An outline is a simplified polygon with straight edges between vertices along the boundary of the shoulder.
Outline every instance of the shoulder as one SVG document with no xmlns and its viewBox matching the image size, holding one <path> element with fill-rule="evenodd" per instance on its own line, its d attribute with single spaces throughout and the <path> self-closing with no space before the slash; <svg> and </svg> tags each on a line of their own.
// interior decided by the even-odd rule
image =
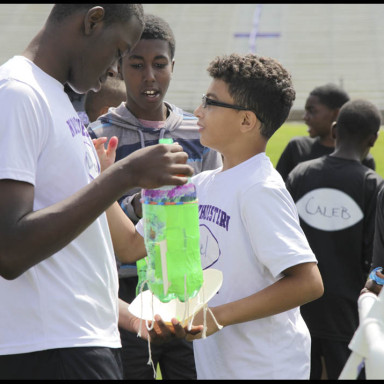
<svg viewBox="0 0 384 384">
<path fill-rule="evenodd" d="M 172 112 L 182 117 L 184 121 L 185 120 L 197 121 L 197 117 L 192 113 L 188 112 L 177 106 L 168 102 L 164 101 L 164 102 Z"/>
<path fill-rule="evenodd" d="M 324 156 L 317 158 L 303 161 L 303 162 L 297 164 L 290 173 L 296 176 L 306 174 L 311 171 L 317 169 L 322 168 L 327 159 L 327 156 Z"/>
<path fill-rule="evenodd" d="M 24 116 L 30 121 L 35 118 L 41 118 L 45 116 L 49 117 L 51 113 L 46 96 L 29 84 L 18 80 L 12 79 L 4 80 L 0 80 L 0 103 L 4 111 L 7 110 L 7 116 L 19 115 L 19 117 Z"/>
<path fill-rule="evenodd" d="M 311 145 L 313 145 L 313 144 L 315 140 L 312 138 L 308 136 L 298 136 L 290 139 L 288 144 L 291 146 Z"/>
<path fill-rule="evenodd" d="M 196 187 L 200 186 L 206 182 L 207 180 L 211 179 L 213 175 L 217 173 L 218 169 L 214 170 L 209 170 L 201 171 L 200 173 L 193 176 L 192 176 L 191 180 Z"/>
</svg>

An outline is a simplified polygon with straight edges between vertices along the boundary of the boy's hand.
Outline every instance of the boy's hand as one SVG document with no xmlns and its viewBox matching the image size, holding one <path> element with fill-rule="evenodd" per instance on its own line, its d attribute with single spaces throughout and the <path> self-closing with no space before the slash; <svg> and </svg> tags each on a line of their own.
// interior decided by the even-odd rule
<svg viewBox="0 0 384 384">
<path fill-rule="evenodd" d="M 190 331 L 187 328 L 187 326 L 183 327 L 177 319 L 172 319 L 172 327 L 165 324 L 159 315 L 155 315 L 154 319 L 155 321 L 153 329 L 149 331 L 147 330 L 145 321 L 135 317 L 132 314 L 133 318 L 133 327 L 132 331 L 138 333 L 140 328 L 140 322 L 141 324 L 141 338 L 147 340 L 149 335 L 151 343 L 158 345 L 168 342 L 175 339 L 185 339 L 188 334 L 192 337 L 201 333 L 203 329 L 203 325 L 197 326 L 192 326 Z M 148 324 L 150 328 L 151 323 L 149 320 Z"/>
<path fill-rule="evenodd" d="M 116 162 L 108 171 L 117 168 L 119 169 L 119 181 L 124 184 L 123 189 L 137 187 L 152 189 L 167 185 L 183 185 L 188 181 L 188 177 L 193 176 L 193 168 L 186 164 L 188 156 L 180 145 L 176 144 L 157 144 L 149 147 L 142 148 L 132 153 L 128 156 Z"/>
<path fill-rule="evenodd" d="M 211 314 L 209 310 L 207 310 L 206 315 L 206 324 L 207 328 L 206 331 L 206 335 L 207 337 L 219 331 L 221 328 L 218 327 L 217 323 L 213 317 L 212 314 L 213 313 L 216 318 L 215 312 L 215 308 L 209 308 L 212 312 Z M 191 341 L 202 338 L 202 332 L 201 332 L 193 334 L 194 333 L 188 333 L 185 337 L 187 341 Z M 194 321 L 198 324 L 203 324 L 204 322 L 204 308 L 199 311 L 199 313 L 195 316 Z"/>
<path fill-rule="evenodd" d="M 371 292 L 377 295 L 379 295 L 382 289 L 382 285 L 380 284 L 379 284 L 371 278 L 368 278 L 368 279 L 364 287 L 361 291 L 360 294 Z M 384 274 L 379 270 L 375 270 L 377 271 L 373 271 L 370 273 L 375 273 L 378 278 L 380 279 L 384 279 Z"/>
<path fill-rule="evenodd" d="M 107 149 L 105 149 L 104 145 L 107 141 L 107 137 L 102 137 L 92 140 L 96 150 L 99 160 L 101 168 L 101 172 L 105 170 L 115 162 L 117 145 L 118 145 L 118 138 L 114 135 L 109 141 Z"/>
</svg>

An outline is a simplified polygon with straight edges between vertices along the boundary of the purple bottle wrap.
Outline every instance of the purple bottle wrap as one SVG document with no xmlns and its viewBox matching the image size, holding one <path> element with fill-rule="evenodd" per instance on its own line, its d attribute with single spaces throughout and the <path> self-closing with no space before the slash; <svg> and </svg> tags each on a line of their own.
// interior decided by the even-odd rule
<svg viewBox="0 0 384 384">
<path fill-rule="evenodd" d="M 189 181 L 185 184 L 180 186 L 168 186 L 156 189 L 144 189 L 142 193 L 142 198 L 141 200 L 143 204 L 148 204 L 169 205 L 191 203 L 197 203 L 196 190 L 194 184 Z"/>
</svg>

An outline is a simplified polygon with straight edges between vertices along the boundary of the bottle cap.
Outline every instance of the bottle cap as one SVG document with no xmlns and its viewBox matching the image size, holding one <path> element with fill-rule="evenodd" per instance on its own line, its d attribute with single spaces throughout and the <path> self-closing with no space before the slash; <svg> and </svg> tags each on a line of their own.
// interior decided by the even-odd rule
<svg viewBox="0 0 384 384">
<path fill-rule="evenodd" d="M 159 139 L 159 144 L 171 144 L 173 143 L 173 139 L 171 138 L 161 138 L 163 139 Z"/>
</svg>

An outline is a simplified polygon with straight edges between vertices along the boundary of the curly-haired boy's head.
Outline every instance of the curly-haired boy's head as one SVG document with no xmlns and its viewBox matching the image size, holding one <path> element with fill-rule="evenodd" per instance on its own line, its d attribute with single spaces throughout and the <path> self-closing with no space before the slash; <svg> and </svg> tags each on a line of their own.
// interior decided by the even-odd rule
<svg viewBox="0 0 384 384">
<path fill-rule="evenodd" d="M 144 14 L 144 30 L 141 36 L 141 39 L 159 39 L 168 42 L 170 50 L 171 59 L 173 59 L 175 54 L 175 38 L 172 30 L 169 24 L 163 19 L 157 16 L 150 14 Z"/>
<path fill-rule="evenodd" d="M 295 92 L 292 83 L 291 76 L 288 72 L 279 62 L 272 58 L 258 56 L 254 54 L 238 55 L 240 54 L 232 54 L 218 57 L 211 62 L 207 70 L 212 78 L 224 81 L 228 86 L 229 93 L 233 99 L 236 105 L 243 106 L 253 111 L 262 122 L 260 130 L 262 135 L 268 139 L 272 136 L 275 131 L 282 125 L 287 118 L 295 98 Z"/>
</svg>

